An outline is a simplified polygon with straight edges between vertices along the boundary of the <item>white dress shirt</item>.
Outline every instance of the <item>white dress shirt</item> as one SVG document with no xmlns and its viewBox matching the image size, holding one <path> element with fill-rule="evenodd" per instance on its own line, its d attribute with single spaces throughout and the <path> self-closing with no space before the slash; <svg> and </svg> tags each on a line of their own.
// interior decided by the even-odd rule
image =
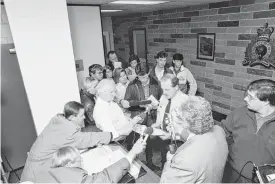
<svg viewBox="0 0 275 184">
<path fill-rule="evenodd" d="M 169 112 L 174 120 L 177 120 L 176 114 L 175 114 L 176 112 L 182 104 L 182 103 L 186 102 L 189 97 L 189 96 L 180 91 L 178 91 L 175 96 L 171 99 L 171 103 L 170 110 Z M 154 127 L 162 127 L 163 118 L 165 113 L 166 107 L 169 101 L 168 100 L 164 95 L 162 95 L 159 101 L 159 105 L 157 111 L 157 116 L 156 125 L 155 123 Z"/>
<path fill-rule="evenodd" d="M 116 138 L 120 136 L 120 131 L 126 128 L 132 128 L 131 125 L 128 120 L 124 115 L 122 110 L 118 105 L 117 103 L 113 102 L 107 102 L 98 97 L 96 101 L 93 113 L 93 116 L 97 127 L 103 131 L 108 132 L 112 132 L 113 136 L 113 138 Z"/>
</svg>

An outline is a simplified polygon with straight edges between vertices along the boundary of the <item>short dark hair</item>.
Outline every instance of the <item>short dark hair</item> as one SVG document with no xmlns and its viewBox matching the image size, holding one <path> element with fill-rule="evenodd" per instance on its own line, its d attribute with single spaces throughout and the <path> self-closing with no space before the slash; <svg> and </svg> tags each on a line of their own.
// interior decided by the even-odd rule
<svg viewBox="0 0 275 184">
<path fill-rule="evenodd" d="M 275 106 L 275 81 L 274 81 L 270 79 L 259 79 L 254 81 L 249 84 L 246 91 L 255 91 L 256 93 L 257 98 L 261 101 L 268 101 L 271 106 Z"/>
<path fill-rule="evenodd" d="M 167 58 L 168 54 L 166 52 L 162 51 L 158 53 L 155 57 L 155 59 L 163 58 Z"/>
<path fill-rule="evenodd" d="M 138 64 L 139 62 L 140 64 L 140 60 L 139 57 L 135 54 L 131 54 L 129 58 L 129 63 L 130 65 L 131 61 L 136 60 Z"/>
<path fill-rule="evenodd" d="M 90 66 L 89 67 L 89 76 L 91 76 L 91 74 L 95 74 L 97 70 L 98 71 L 103 71 L 103 67 L 99 64 L 94 64 Z"/>
<path fill-rule="evenodd" d="M 178 60 L 182 61 L 182 64 L 180 65 L 183 65 L 183 60 L 184 58 L 182 54 L 178 53 L 177 53 L 173 55 L 173 60 Z M 172 62 L 172 66 L 175 67 L 174 64 L 174 62 Z"/>
<path fill-rule="evenodd" d="M 108 65 L 105 65 L 103 68 L 103 78 L 107 78 L 106 74 L 107 70 L 109 70 L 113 72 L 112 67 Z"/>
<path fill-rule="evenodd" d="M 114 51 L 109 51 L 107 54 L 108 59 L 111 54 L 116 54 L 116 52 Z"/>
<path fill-rule="evenodd" d="M 135 69 L 136 74 L 139 76 L 143 76 L 149 73 L 149 67 L 147 63 L 148 62 L 142 62 L 138 63 Z"/>
<path fill-rule="evenodd" d="M 78 115 L 80 110 L 83 109 L 84 109 L 84 107 L 81 103 L 74 101 L 69 101 L 71 102 L 67 102 L 64 107 L 63 113 L 64 113 L 65 118 L 69 118 L 71 115 L 76 116 Z"/>
<path fill-rule="evenodd" d="M 164 75 L 161 79 L 161 81 L 165 82 L 169 80 L 170 82 L 171 80 L 172 87 L 174 87 L 179 84 L 179 80 L 174 74 L 168 73 Z"/>
<path fill-rule="evenodd" d="M 173 60 L 181 60 L 181 62 L 184 58 L 182 54 L 178 53 L 177 53 L 173 55 Z"/>
</svg>

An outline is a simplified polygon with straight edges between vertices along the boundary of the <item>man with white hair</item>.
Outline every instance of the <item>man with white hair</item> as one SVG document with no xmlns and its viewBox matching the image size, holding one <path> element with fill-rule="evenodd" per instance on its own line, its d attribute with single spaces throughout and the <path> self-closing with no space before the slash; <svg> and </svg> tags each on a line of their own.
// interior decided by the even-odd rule
<svg viewBox="0 0 275 184">
<path fill-rule="evenodd" d="M 201 97 L 194 96 L 190 96 L 188 100 L 180 106 L 176 113 L 178 118 L 182 121 L 174 122 L 170 123 L 171 129 L 168 125 L 168 130 L 174 135 L 179 135 L 182 140 L 187 142 L 180 146 L 174 154 L 167 153 L 167 160 L 161 178 L 161 183 L 220 183 L 222 179 L 224 169 L 228 153 L 228 148 L 225 133 L 221 127 L 217 125 L 214 125 L 211 106 L 207 100 Z"/>
<path fill-rule="evenodd" d="M 124 115 L 122 110 L 118 105 L 118 104 L 114 102 L 114 98 L 116 93 L 116 89 L 115 84 L 113 80 L 103 79 L 103 80 L 99 82 L 96 88 L 97 93 L 97 97 L 96 104 L 94 108 L 93 116 L 95 121 L 96 126 L 103 131 L 107 131 L 112 132 L 113 138 L 116 140 L 120 140 L 124 138 L 133 130 L 133 126 L 139 122 L 142 118 L 138 116 L 132 119 L 128 120 Z"/>
</svg>

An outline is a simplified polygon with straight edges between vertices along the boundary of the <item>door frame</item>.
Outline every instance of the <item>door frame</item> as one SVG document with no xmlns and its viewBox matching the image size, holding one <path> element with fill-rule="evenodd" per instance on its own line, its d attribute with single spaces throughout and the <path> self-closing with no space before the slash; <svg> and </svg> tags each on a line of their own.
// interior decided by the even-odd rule
<svg viewBox="0 0 275 184">
<path fill-rule="evenodd" d="M 147 63 L 147 56 L 148 52 L 147 47 L 148 49 L 147 44 L 147 33 L 146 28 L 129 28 L 128 30 L 129 40 L 129 45 L 130 53 L 128 54 L 132 55 L 130 54 L 134 54 L 134 40 L 133 35 L 134 37 L 133 33 L 134 31 L 138 31 L 140 30 L 144 31 L 145 35 L 144 33 L 145 37 L 145 59 Z"/>
</svg>

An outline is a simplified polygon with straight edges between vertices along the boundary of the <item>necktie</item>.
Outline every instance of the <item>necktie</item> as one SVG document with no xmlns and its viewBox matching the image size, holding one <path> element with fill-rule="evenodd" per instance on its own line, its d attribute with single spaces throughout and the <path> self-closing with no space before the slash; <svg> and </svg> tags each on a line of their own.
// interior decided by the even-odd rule
<svg viewBox="0 0 275 184">
<path fill-rule="evenodd" d="M 171 99 L 167 100 L 169 101 L 166 107 L 165 112 L 163 119 L 162 126 L 164 131 L 167 131 L 166 126 L 167 128 L 166 119 L 168 118 L 167 113 L 171 112 L 170 111 L 171 101 Z"/>
</svg>

